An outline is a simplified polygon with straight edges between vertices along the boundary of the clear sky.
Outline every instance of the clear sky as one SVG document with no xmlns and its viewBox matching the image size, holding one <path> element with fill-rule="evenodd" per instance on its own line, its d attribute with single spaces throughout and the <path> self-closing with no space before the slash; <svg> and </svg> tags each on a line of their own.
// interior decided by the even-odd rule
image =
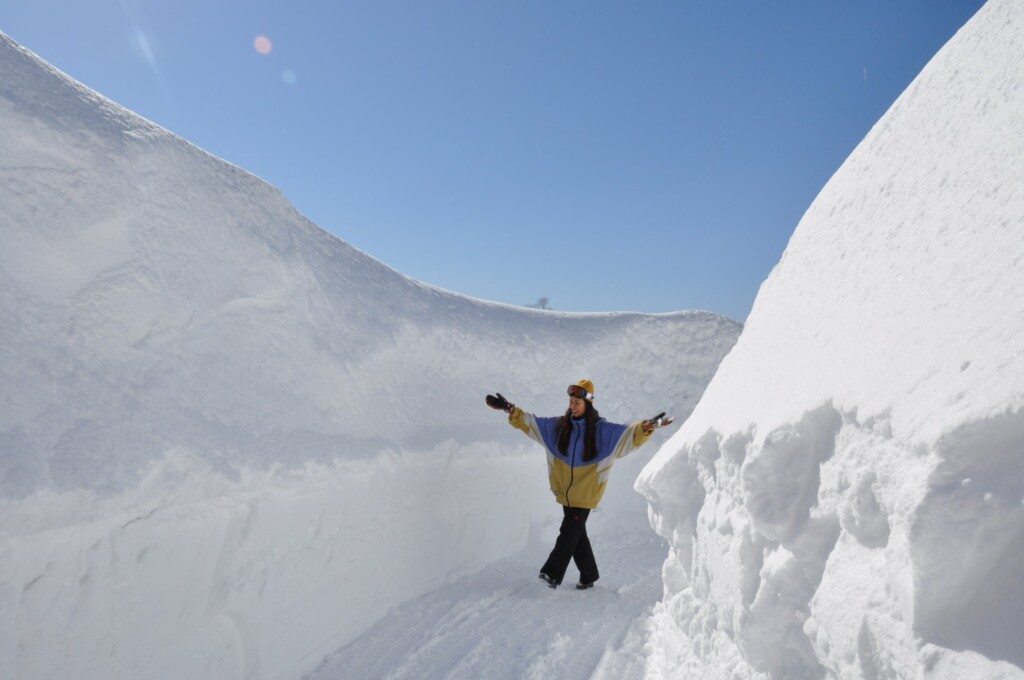
<svg viewBox="0 0 1024 680">
<path fill-rule="evenodd" d="M 552 308 L 567 311 L 665 311 L 705 309 L 743 320 L 803 213 L 841 163 L 940 47 L 982 6 L 981 0 L 622 0 L 442 0 L 0 0 L 0 30 L 94 90 L 280 188 L 301 213 L 344 240 L 411 277 L 472 296 L 525 306 L 545 296 Z"/>
</svg>

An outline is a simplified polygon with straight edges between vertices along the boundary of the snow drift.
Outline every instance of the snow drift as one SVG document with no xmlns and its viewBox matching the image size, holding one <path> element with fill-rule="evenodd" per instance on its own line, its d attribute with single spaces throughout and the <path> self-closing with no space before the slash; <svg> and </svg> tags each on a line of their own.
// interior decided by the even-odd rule
<svg viewBox="0 0 1024 680">
<path fill-rule="evenodd" d="M 591 377 L 603 412 L 623 422 L 667 410 L 687 416 L 739 332 L 739 324 L 709 313 L 560 315 L 474 300 L 413 281 L 350 247 L 300 216 L 275 188 L 136 116 L 62 75 L 0 33 L 0 546 L 0 667 L 17 678 L 297 678 L 403 601 L 419 596 L 522 548 L 534 527 L 553 516 L 542 454 L 482 403 L 493 389 L 541 414 L 565 409 L 564 385 Z M 642 521 L 644 503 L 625 486 L 605 503 L 634 503 Z"/>
<path fill-rule="evenodd" d="M 646 662 L 649 677 L 669 677 L 670 669 L 689 668 L 694 678 L 1024 678 L 1024 446 L 1024 69 L 1024 4 L 1010 0 L 991 0 L 934 58 L 823 189 L 798 226 L 781 261 L 763 285 L 741 337 L 723 363 L 692 416 L 644 470 L 637 484 L 651 504 L 652 522 L 673 547 L 664 568 L 665 596 L 648 626 L 656 652 Z"/>
</svg>

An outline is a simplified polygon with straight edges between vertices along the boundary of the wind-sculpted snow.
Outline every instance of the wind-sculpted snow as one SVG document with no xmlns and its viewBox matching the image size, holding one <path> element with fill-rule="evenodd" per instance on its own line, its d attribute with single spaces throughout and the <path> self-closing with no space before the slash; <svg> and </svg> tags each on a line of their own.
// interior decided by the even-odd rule
<svg viewBox="0 0 1024 680">
<path fill-rule="evenodd" d="M 542 453 L 482 402 L 495 389 L 538 414 L 564 412 L 564 387 L 586 376 L 595 382 L 603 414 L 625 422 L 667 410 L 682 418 L 690 412 L 739 332 L 739 324 L 710 313 L 571 315 L 520 309 L 467 298 L 412 281 L 302 219 L 277 190 L 91 92 L 0 35 L 0 521 L 0 675 L 21 678 L 296 678 L 399 605 L 520 551 L 533 531 L 554 514 Z M 642 503 L 624 481 L 606 497 L 614 504 Z"/>
<path fill-rule="evenodd" d="M 691 418 L 646 467 L 637 484 L 649 500 L 653 525 L 673 545 L 664 569 L 666 595 L 647 625 L 654 652 L 645 665 L 649 677 L 670 677 L 676 668 L 692 669 L 691 677 L 799 679 L 1024 678 L 1024 571 L 1024 294 L 1024 5 L 1010 0 L 992 0 L 931 62 L 824 188 L 799 225 L 781 261 L 763 285 L 741 338 L 723 363 Z"/>
</svg>

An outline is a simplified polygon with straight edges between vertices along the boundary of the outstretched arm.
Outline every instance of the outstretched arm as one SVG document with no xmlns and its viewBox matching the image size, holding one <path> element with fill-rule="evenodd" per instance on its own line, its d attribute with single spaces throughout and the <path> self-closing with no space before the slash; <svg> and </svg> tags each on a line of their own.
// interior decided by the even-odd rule
<svg viewBox="0 0 1024 680">
<path fill-rule="evenodd" d="M 493 395 L 487 395 L 485 400 L 488 406 L 496 410 L 501 410 L 508 413 L 508 423 L 542 445 L 546 444 L 538 426 L 537 419 L 531 414 L 527 413 L 507 400 L 500 392 Z"/>
<path fill-rule="evenodd" d="M 497 392 L 496 396 L 488 395 L 487 400 L 488 405 L 497 410 L 506 410 L 508 414 L 508 423 L 519 430 L 533 440 L 540 444 L 548 451 L 554 451 L 557 427 L 560 417 L 538 417 L 507 401 L 501 394 Z"/>
<path fill-rule="evenodd" d="M 513 406 L 508 418 L 508 423 L 547 449 L 551 442 L 547 440 L 553 436 L 553 418 L 538 418 L 534 415 L 526 412 L 519 407 Z"/>
<path fill-rule="evenodd" d="M 608 424 L 609 428 L 618 428 L 622 435 L 617 435 L 617 443 L 613 451 L 614 457 L 621 457 L 640 447 L 648 441 L 656 429 L 669 424 L 673 421 L 673 417 L 666 417 L 664 412 L 653 418 L 635 422 L 625 426 Z"/>
<path fill-rule="evenodd" d="M 633 424 L 632 449 L 638 448 L 647 442 L 653 434 L 654 429 L 647 429 L 644 425 L 644 421 L 640 421 L 642 422 Z"/>
</svg>

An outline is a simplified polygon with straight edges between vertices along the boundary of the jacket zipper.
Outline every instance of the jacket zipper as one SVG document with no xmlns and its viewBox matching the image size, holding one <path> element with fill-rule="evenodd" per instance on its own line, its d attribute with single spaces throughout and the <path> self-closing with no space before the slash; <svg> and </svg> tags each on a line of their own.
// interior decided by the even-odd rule
<svg viewBox="0 0 1024 680">
<path fill-rule="evenodd" d="M 566 507 L 572 507 L 569 498 L 569 492 L 574 482 L 574 466 L 576 455 L 576 448 L 575 443 L 580 437 L 576 436 L 570 441 L 571 447 L 570 476 L 570 481 L 566 489 L 565 495 L 566 497 Z M 577 431 L 576 424 L 572 422 L 573 430 L 573 434 L 576 435 Z"/>
</svg>

